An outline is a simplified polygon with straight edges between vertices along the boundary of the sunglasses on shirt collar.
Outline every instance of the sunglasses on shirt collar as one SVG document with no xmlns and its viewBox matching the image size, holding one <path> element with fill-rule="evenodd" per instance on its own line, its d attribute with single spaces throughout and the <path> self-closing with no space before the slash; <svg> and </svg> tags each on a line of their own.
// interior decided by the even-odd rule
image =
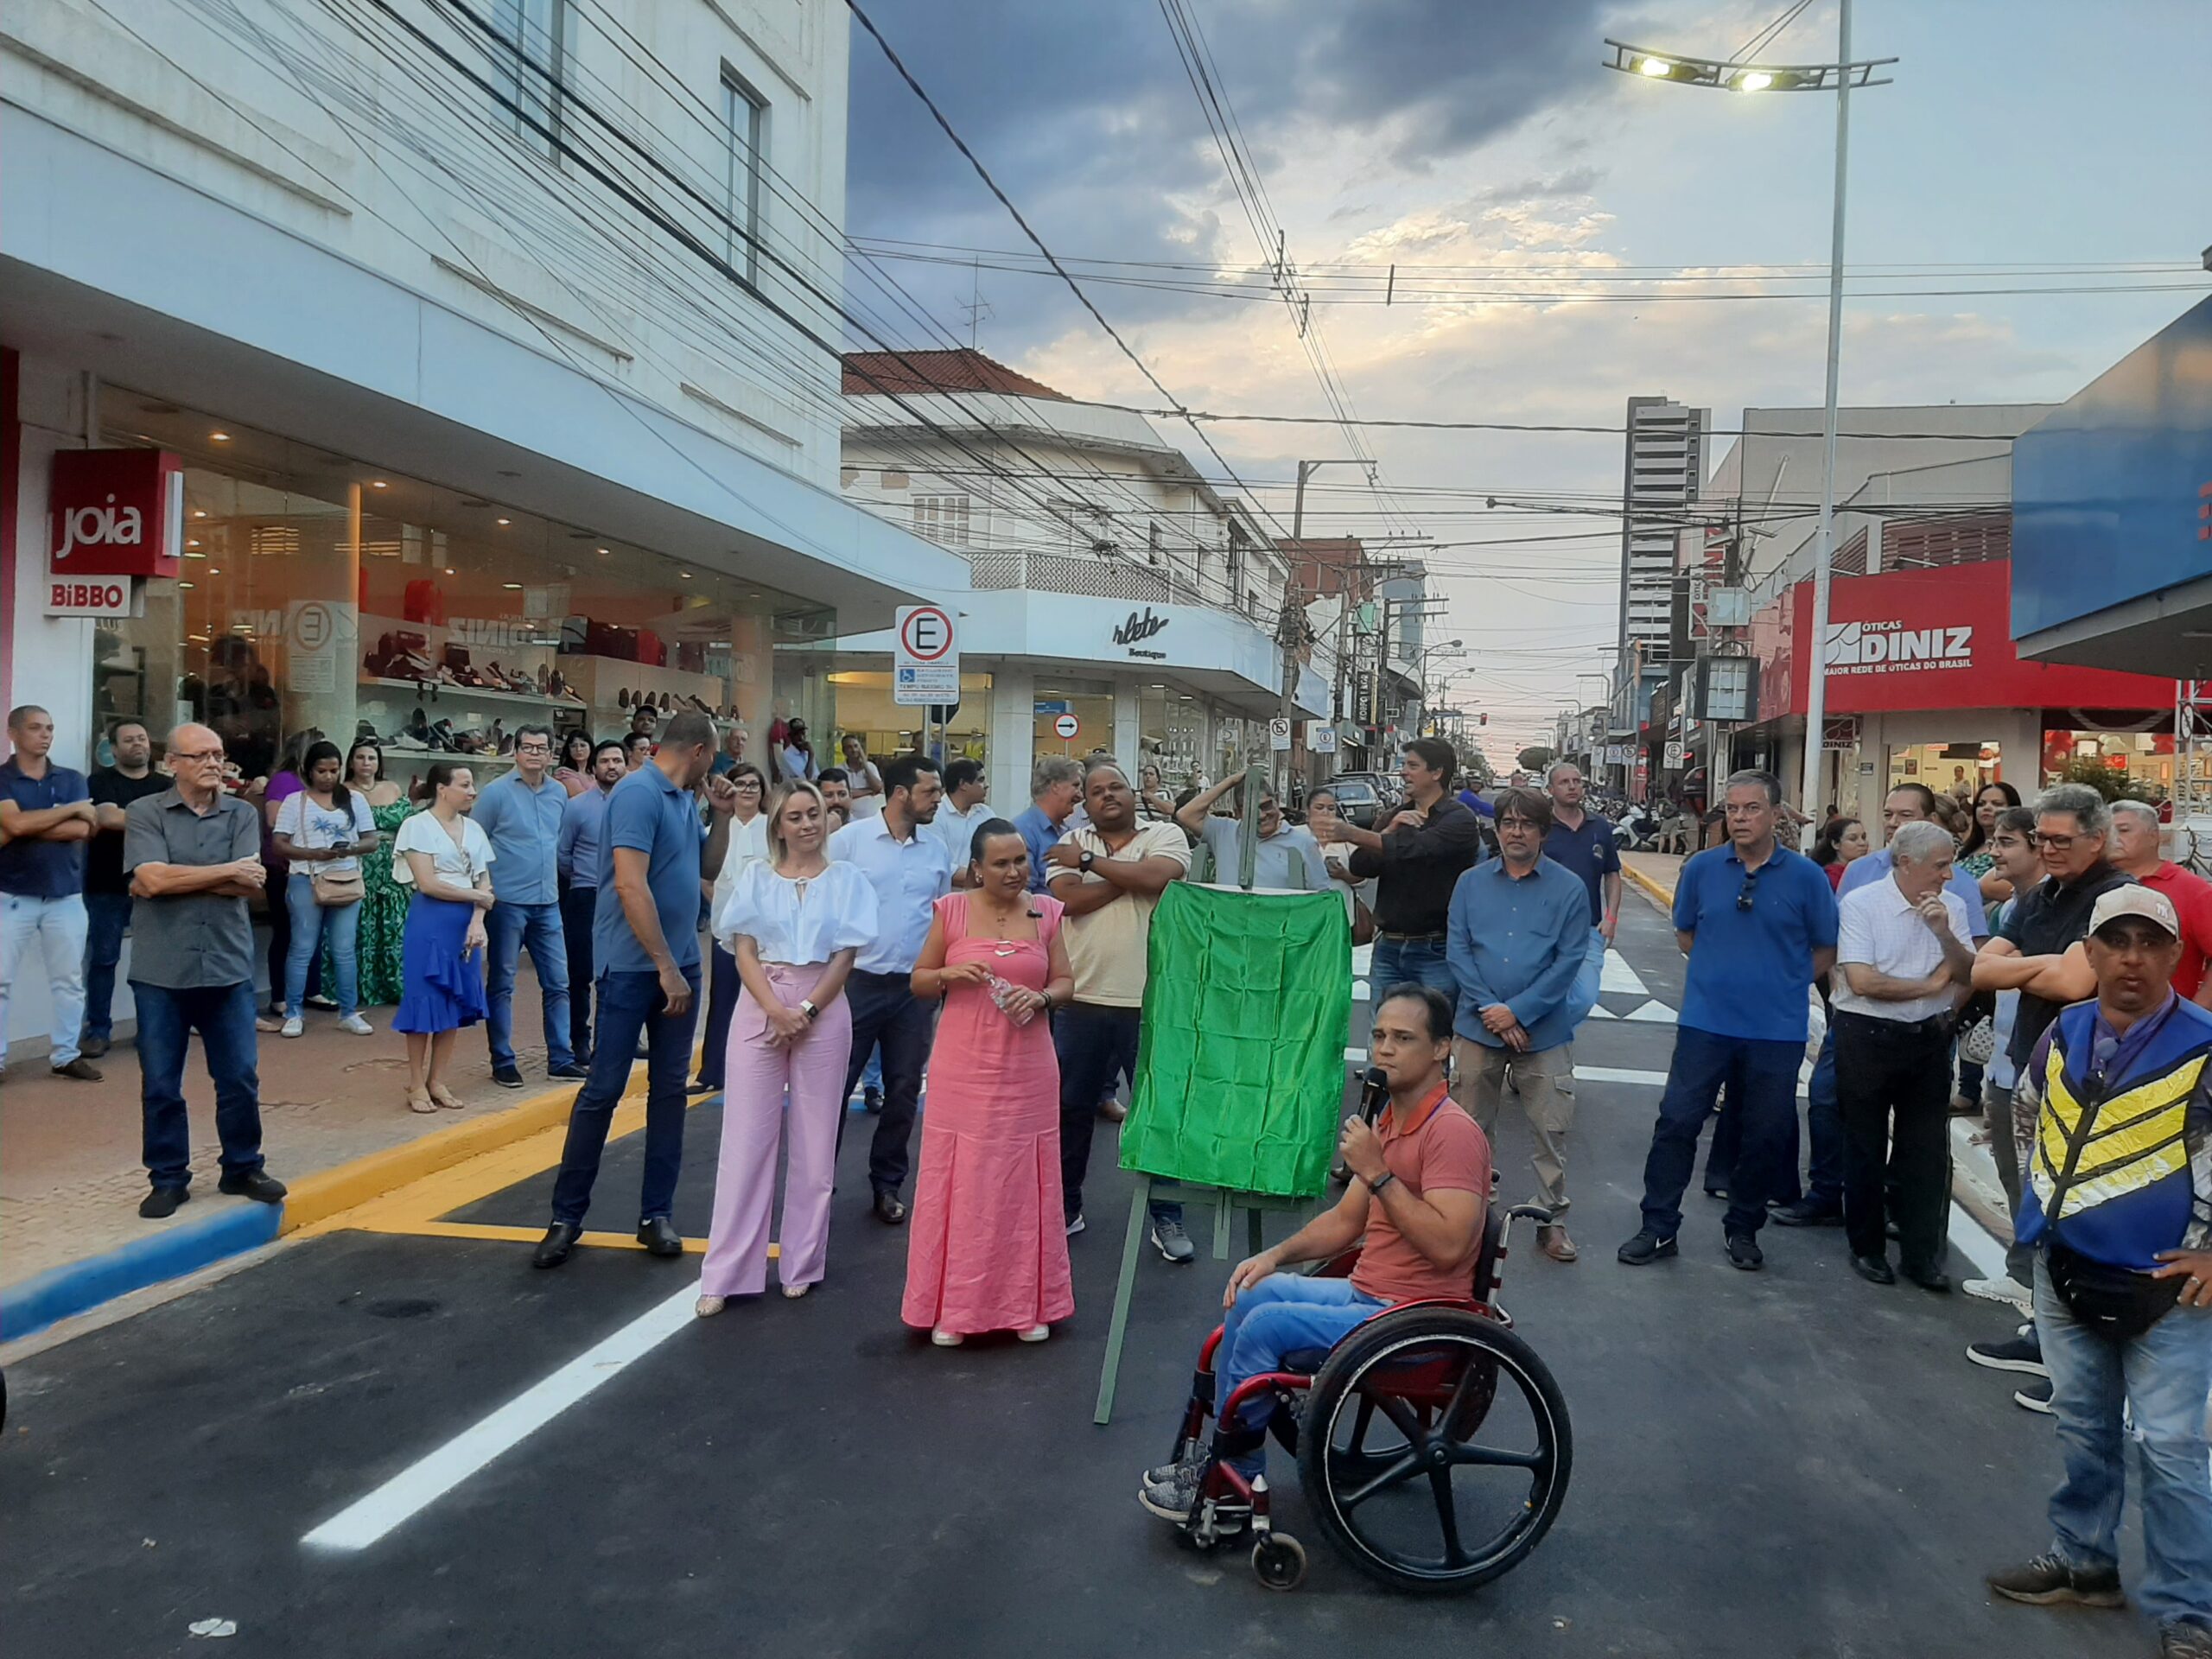
<svg viewBox="0 0 2212 1659">
<path fill-rule="evenodd" d="M 1764 867 L 1747 874 L 1736 897 L 1735 906 L 1739 912 L 1750 912 L 1753 908 L 1757 885 L 1764 873 Z"/>
</svg>

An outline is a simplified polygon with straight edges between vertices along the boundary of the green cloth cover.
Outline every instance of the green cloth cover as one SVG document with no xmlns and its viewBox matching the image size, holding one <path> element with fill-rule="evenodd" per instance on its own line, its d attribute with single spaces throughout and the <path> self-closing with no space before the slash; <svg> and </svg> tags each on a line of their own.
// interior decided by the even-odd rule
<svg viewBox="0 0 2212 1659">
<path fill-rule="evenodd" d="M 1344 1057 L 1351 1003 L 1350 927 L 1343 899 L 1336 893 L 1258 894 L 1174 883 L 1164 891 L 1151 920 L 1141 1048 L 1130 1115 L 1121 1135 L 1122 1166 L 1160 1177 L 1251 1193 L 1307 1198 L 1324 1193 L 1346 1084 Z"/>
</svg>

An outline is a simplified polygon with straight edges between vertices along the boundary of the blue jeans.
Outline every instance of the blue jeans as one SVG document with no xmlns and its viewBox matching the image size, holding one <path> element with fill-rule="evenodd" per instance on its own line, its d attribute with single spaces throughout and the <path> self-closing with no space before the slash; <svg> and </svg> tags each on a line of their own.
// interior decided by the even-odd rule
<svg viewBox="0 0 2212 1659">
<path fill-rule="evenodd" d="M 310 968 L 327 934 L 335 983 L 335 995 L 342 1018 L 358 1013 L 358 976 L 357 939 L 361 904 L 323 907 L 315 902 L 311 876 L 296 872 L 289 877 L 285 898 L 290 922 L 289 943 L 286 957 L 283 1007 L 287 1018 L 300 1017 Z"/>
<path fill-rule="evenodd" d="M 1065 1219 L 1071 1222 L 1083 1211 L 1083 1193 L 1099 1104 L 1124 1071 L 1134 1083 L 1137 1075 L 1141 1010 L 1077 1002 L 1061 1009 L 1052 1016 L 1052 1032 L 1060 1077 L 1060 1141 Z M 1154 1220 L 1180 1222 L 1184 1214 L 1180 1203 L 1154 1198 L 1148 1209 Z M 1154 1191 L 1173 1190 L 1174 1183 L 1155 1179 Z"/>
<path fill-rule="evenodd" d="M 1440 940 L 1401 941 L 1378 937 L 1373 944 L 1369 981 L 1372 1000 L 1379 1000 L 1388 988 L 1402 982 L 1411 982 L 1438 988 L 1457 1005 L 1457 988 L 1447 961 L 1446 944 Z"/>
<path fill-rule="evenodd" d="M 0 893 L 0 1061 L 5 1060 L 8 1004 L 10 987 L 35 951 L 50 986 L 51 1014 L 49 1065 L 59 1068 L 79 1058 L 83 1017 L 84 972 L 88 922 L 82 897 L 75 893 L 50 898 Z"/>
<path fill-rule="evenodd" d="M 2058 1554 L 2076 1568 L 2115 1568 L 2125 1492 L 2124 1404 L 2133 1414 L 2146 1563 L 2135 1598 L 2144 1611 L 2162 1624 L 2194 1624 L 2212 1629 L 2212 1472 L 2208 1472 L 2207 1397 L 2212 1391 L 2212 1312 L 2175 1306 L 2141 1336 L 2121 1342 L 2082 1326 L 2052 1290 L 2044 1252 L 2038 1250 L 2034 1270 L 2034 1319 L 2049 1374 L 2064 1476 L 2048 1508 Z"/>
<path fill-rule="evenodd" d="M 909 975 L 875 973 L 855 969 L 849 977 L 845 994 L 852 1013 L 851 1051 L 842 1099 L 849 1103 L 871 1049 L 881 1045 L 886 1104 L 872 1137 L 868 1177 L 874 1192 L 896 1197 L 909 1173 L 911 1134 L 920 1109 L 921 1083 L 933 1035 L 935 1005 L 912 996 Z M 839 1146 L 848 1113 L 839 1112 Z"/>
<path fill-rule="evenodd" d="M 113 988 L 122 946 L 131 917 L 132 899 L 129 893 L 86 893 L 83 895 L 88 918 L 84 973 L 86 989 L 82 1039 L 108 1042 L 111 1038 Z"/>
<path fill-rule="evenodd" d="M 512 1043 L 513 990 L 521 948 L 527 944 L 539 982 L 543 999 L 543 1024 L 549 1066 L 556 1069 L 572 1063 L 575 1057 L 569 1040 L 569 991 L 567 950 L 559 907 L 555 902 L 527 905 L 500 901 L 486 914 L 489 971 L 486 1027 L 492 1065 L 497 1068 L 516 1064 Z"/>
<path fill-rule="evenodd" d="M 1592 925 L 1583 963 L 1564 1006 L 1571 1027 L 1579 1027 L 1598 1002 L 1605 957 L 1608 946 L 1601 929 Z"/>
<path fill-rule="evenodd" d="M 700 971 L 696 965 L 683 970 L 694 995 L 683 1015 L 669 1016 L 657 972 L 609 971 L 599 982 L 600 1039 L 588 1075 L 574 1102 L 552 1202 L 553 1220 L 580 1226 L 587 1212 L 614 1109 L 626 1087 L 641 1031 L 648 1046 L 645 1149 L 639 1221 L 670 1217 L 680 1167 L 687 1098 L 685 1086 L 697 1015 Z"/>
<path fill-rule="evenodd" d="M 594 983 L 592 934 L 597 888 L 569 887 L 561 892 L 560 906 L 568 968 L 570 1052 L 573 1058 L 587 1064 L 593 1051 L 591 1040 L 591 1010 Z"/>
<path fill-rule="evenodd" d="M 1791 1130 L 1796 1120 L 1796 1083 L 1804 1043 L 1731 1038 L 1680 1025 L 1646 1166 L 1642 1210 L 1643 1225 L 1662 1238 L 1673 1238 L 1681 1224 L 1681 1201 L 1694 1166 L 1698 1139 L 1725 1084 L 1731 1111 L 1740 1113 L 1740 1140 L 1728 1183 L 1729 1204 L 1723 1223 L 1726 1235 L 1756 1235 L 1765 1222 L 1767 1196 L 1782 1189 L 1786 1180 Z"/>
<path fill-rule="evenodd" d="M 1834 1214 L 1841 1211 L 1844 1179 L 1844 1131 L 1837 1079 L 1834 1035 L 1833 1023 L 1823 1040 L 1808 1088 L 1807 1127 L 1809 1146 L 1803 1201 Z M 1789 1160 L 1793 1179 L 1796 1160 L 1794 1108 Z"/>
<path fill-rule="evenodd" d="M 1217 1418 L 1236 1389 L 1248 1379 L 1278 1369 L 1284 1355 L 1308 1349 L 1330 1350 L 1353 1329 L 1390 1304 L 1356 1290 L 1349 1279 L 1276 1273 L 1241 1293 L 1224 1319 L 1224 1335 L 1215 1354 Z M 1248 1479 L 1262 1471 L 1265 1451 L 1259 1449 L 1228 1459 Z M 1263 1427 L 1265 1419 L 1255 1410 L 1245 1427 Z"/>
<path fill-rule="evenodd" d="M 182 1089 L 188 1034 L 197 1029 L 214 1090 L 221 1169 L 226 1174 L 246 1175 L 263 1167 L 257 1089 L 255 989 L 250 980 L 232 986 L 175 989 L 132 982 L 137 1020 L 137 1049 L 142 1076 L 143 1155 L 153 1187 L 184 1188 L 191 1182 L 188 1115 Z"/>
</svg>

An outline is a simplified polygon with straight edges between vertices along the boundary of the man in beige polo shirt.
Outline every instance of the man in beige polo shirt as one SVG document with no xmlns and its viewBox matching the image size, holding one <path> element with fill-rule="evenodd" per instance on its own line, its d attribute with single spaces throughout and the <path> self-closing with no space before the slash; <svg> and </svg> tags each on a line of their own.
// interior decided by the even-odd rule
<svg viewBox="0 0 2212 1659">
<path fill-rule="evenodd" d="M 1050 893 L 1067 907 L 1064 938 L 1074 979 L 1074 1001 L 1054 1014 L 1054 1037 L 1060 1072 L 1061 1152 L 1065 1222 L 1071 1236 L 1084 1230 L 1082 1190 L 1099 1102 L 1120 1070 L 1135 1078 L 1151 916 L 1161 891 L 1188 872 L 1192 852 L 1182 830 L 1171 822 L 1139 823 L 1135 791 L 1118 761 L 1094 756 L 1084 771 L 1084 801 L 1090 822 L 1051 846 L 1044 857 Z M 1167 1261 L 1183 1265 L 1195 1259 L 1195 1249 L 1183 1229 L 1180 1204 L 1156 1202 L 1151 1206 L 1151 1241 Z"/>
</svg>

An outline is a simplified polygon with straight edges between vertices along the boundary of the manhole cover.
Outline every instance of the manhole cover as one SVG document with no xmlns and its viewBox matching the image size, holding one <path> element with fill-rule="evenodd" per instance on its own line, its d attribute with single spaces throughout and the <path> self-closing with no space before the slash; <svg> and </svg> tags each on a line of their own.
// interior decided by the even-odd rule
<svg viewBox="0 0 2212 1659">
<path fill-rule="evenodd" d="M 365 1310 L 370 1316 L 387 1319 L 403 1319 L 426 1317 L 438 1311 L 440 1305 L 436 1300 L 426 1299 L 394 1299 L 369 1303 Z"/>
</svg>

